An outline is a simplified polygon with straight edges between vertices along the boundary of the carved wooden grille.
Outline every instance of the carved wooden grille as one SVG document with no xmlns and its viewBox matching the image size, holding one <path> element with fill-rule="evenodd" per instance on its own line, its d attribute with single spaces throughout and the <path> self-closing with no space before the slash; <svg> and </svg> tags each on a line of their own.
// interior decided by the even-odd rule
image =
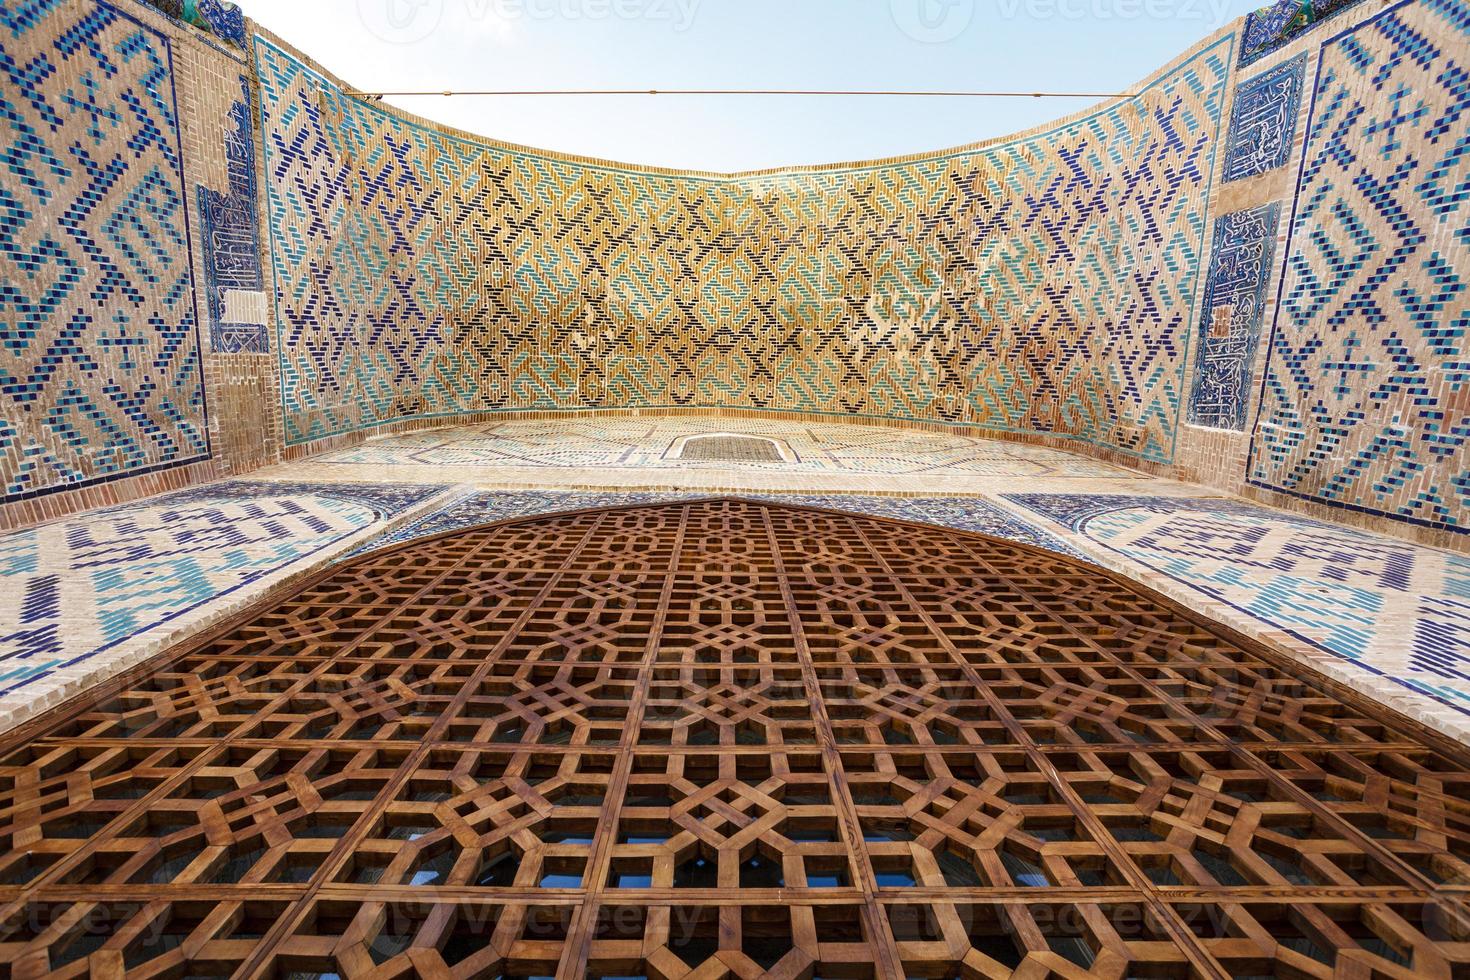
<svg viewBox="0 0 1470 980">
<path fill-rule="evenodd" d="M 659 977 L 1454 977 L 1470 975 L 1470 934 L 1461 902 L 1470 878 L 1470 785 L 1464 752 L 1104 572 L 1009 542 L 880 520 L 727 500 L 529 519 L 405 546 L 334 570 L 146 671 L 9 737 L 0 766 L 4 829 L 0 865 L 0 971 L 6 976 Z"/>
<path fill-rule="evenodd" d="M 710 435 L 689 438 L 685 441 L 679 457 L 686 460 L 703 461 L 772 462 L 784 462 L 779 446 L 771 439 L 751 436 L 729 435 Z"/>
</svg>

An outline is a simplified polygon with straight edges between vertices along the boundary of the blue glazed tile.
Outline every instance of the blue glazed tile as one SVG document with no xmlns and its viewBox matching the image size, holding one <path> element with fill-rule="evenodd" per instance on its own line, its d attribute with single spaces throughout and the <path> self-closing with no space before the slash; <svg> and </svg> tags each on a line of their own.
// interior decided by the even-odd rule
<svg viewBox="0 0 1470 980">
<path fill-rule="evenodd" d="M 1190 421 L 1196 425 L 1239 431 L 1246 428 L 1257 351 L 1271 278 L 1280 207 L 1274 203 L 1221 217 L 1216 223 L 1213 249 L 1198 340 L 1194 386 L 1191 394 Z"/>
<path fill-rule="evenodd" d="M 32 3 L 0 9 L 0 63 L 10 65 L 4 99 L 7 161 L 5 262 L 19 274 L 4 276 L 7 359 L 0 376 L 0 470 L 6 503 L 201 463 L 211 457 L 199 324 L 190 254 L 190 235 L 170 39 L 119 7 L 101 0 L 74 4 Z"/>
<path fill-rule="evenodd" d="M 1290 158 L 1303 91 L 1307 58 L 1304 53 L 1270 71 L 1240 83 L 1237 89 L 1229 126 L 1223 178 L 1227 182 L 1259 175 L 1285 166 Z"/>
<path fill-rule="evenodd" d="M 1076 494 L 1007 494 L 1008 499 L 1114 553 L 1164 575 L 1208 597 L 1370 673 L 1432 697 L 1459 712 L 1470 714 L 1470 558 L 1228 499 Z"/>
<path fill-rule="evenodd" d="M 228 194 L 203 187 L 199 187 L 204 265 L 212 352 L 219 353 L 269 353 L 270 349 L 265 313 L 264 285 L 261 261 L 252 103 L 249 80 L 241 77 L 241 99 L 233 104 L 229 114 L 233 125 L 225 144 L 229 186 Z M 226 322 L 226 297 L 230 292 L 256 294 L 260 310 L 259 322 Z"/>
</svg>

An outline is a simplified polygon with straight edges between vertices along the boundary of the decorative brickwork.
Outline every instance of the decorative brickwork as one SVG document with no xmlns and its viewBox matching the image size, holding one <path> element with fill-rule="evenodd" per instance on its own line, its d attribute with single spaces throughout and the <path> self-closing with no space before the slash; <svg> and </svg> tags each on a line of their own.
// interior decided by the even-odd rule
<svg viewBox="0 0 1470 980">
<path fill-rule="evenodd" d="M 1470 603 L 1470 558 L 1303 518 L 1297 518 L 1234 500 L 1086 494 L 1011 494 L 1008 498 L 1143 566 L 1166 575 L 1213 601 L 1224 603 L 1294 637 L 1396 684 L 1431 697 L 1455 712 L 1470 716 Z"/>
<path fill-rule="evenodd" d="M 1462 0 L 1399 3 L 1323 44 L 1281 290 L 1249 469 L 1250 484 L 1328 504 L 1464 533 L 1470 528 L 1470 371 L 1466 324 L 1470 322 L 1470 162 L 1465 135 L 1470 89 L 1465 80 L 1465 52 L 1470 46 L 1470 6 Z"/>
<path fill-rule="evenodd" d="M 241 481 L 212 484 L 0 536 L 0 697 L 9 694 L 207 606 L 220 604 L 226 597 L 434 497 L 443 487 L 330 485 Z"/>
<path fill-rule="evenodd" d="M 267 168 L 287 441 L 298 444 L 395 420 L 507 409 L 720 406 L 961 423 L 1008 431 L 1057 434 L 1147 460 L 1170 461 L 1181 408 L 1207 201 L 1233 45 L 1226 37 L 1159 75 L 1138 95 L 1042 133 L 910 162 L 725 179 L 578 163 L 442 133 L 355 99 L 274 44 L 256 45 L 268 142 Z"/>
<path fill-rule="evenodd" d="M 0 130 L 7 166 L 0 192 L 0 249 L 6 271 L 0 282 L 0 310 L 7 336 L 0 353 L 0 481 L 5 502 L 200 462 L 210 451 L 170 40 L 123 9 L 100 0 L 77 3 L 46 0 L 0 10 L 0 59 L 5 73 Z"/>
<path fill-rule="evenodd" d="M 1466 0 L 1407 0 L 1384 12 L 1346 0 L 1287 0 L 1207 39 L 1124 97 L 1013 138 L 899 159 L 738 175 L 673 172 L 518 148 L 447 130 L 361 99 L 222 0 L 37 0 L 0 9 L 1 128 L 0 290 L 0 525 L 35 523 L 326 449 L 398 454 L 393 466 L 434 465 L 444 448 L 357 447 L 364 433 L 606 410 L 739 415 L 730 431 L 760 436 L 759 421 L 869 420 L 1066 446 L 1155 475 L 1181 474 L 1221 489 L 1453 548 L 1470 523 L 1467 185 Z M 771 490 L 825 466 L 802 453 L 799 438 L 756 466 Z M 477 467 L 505 448 L 488 442 L 454 448 L 454 466 Z M 1272 251 L 1271 212 L 1280 203 L 1291 248 Z M 969 492 L 918 474 L 914 494 Z M 671 445 L 643 469 L 686 464 Z M 784 489 L 842 490 L 833 482 Z"/>
</svg>

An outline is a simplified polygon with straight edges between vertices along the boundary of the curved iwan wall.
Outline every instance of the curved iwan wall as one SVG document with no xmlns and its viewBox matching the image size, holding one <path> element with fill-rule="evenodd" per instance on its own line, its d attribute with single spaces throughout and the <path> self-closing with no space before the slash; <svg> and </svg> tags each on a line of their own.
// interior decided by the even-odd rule
<svg viewBox="0 0 1470 980">
<path fill-rule="evenodd" d="M 183 23 L 172 0 L 46 0 L 0 16 L 0 63 L 8 64 L 0 209 L 0 527 L 231 475 L 378 432 L 516 413 L 661 410 L 768 413 L 961 428 L 1056 443 L 1323 517 L 1463 549 L 1470 546 L 1470 168 L 1464 54 L 1470 47 L 1470 0 L 1277 4 L 1219 31 L 1123 98 L 1017 137 L 912 158 L 744 175 L 683 173 L 569 157 L 454 132 L 360 99 L 308 59 L 222 4 Z"/>
<path fill-rule="evenodd" d="M 574 159 L 458 135 L 345 95 L 341 86 L 280 45 L 258 40 L 285 439 L 295 445 L 391 422 L 495 411 L 692 408 L 761 410 L 966 425 L 995 431 L 1060 436 L 1158 463 L 1171 462 L 1180 418 L 1210 191 L 1235 42 L 1227 35 L 1201 47 L 1121 100 L 1029 135 L 947 153 L 872 164 L 729 177 L 665 172 Z"/>
</svg>

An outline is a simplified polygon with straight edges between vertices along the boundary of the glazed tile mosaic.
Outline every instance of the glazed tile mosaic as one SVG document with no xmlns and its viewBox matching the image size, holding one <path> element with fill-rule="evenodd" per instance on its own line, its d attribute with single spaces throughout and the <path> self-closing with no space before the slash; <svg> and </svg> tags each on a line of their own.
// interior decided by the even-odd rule
<svg viewBox="0 0 1470 980">
<path fill-rule="evenodd" d="M 935 498 L 931 497 L 901 498 L 847 494 L 775 494 L 741 493 L 741 499 L 815 507 L 932 524 L 981 533 L 1042 547 L 1071 556 L 1080 556 L 1069 544 L 995 505 L 973 497 Z M 520 491 L 516 492 L 472 492 L 459 497 L 431 513 L 365 545 L 358 553 L 469 527 L 518 517 L 588 509 L 711 498 L 709 494 L 657 492 L 614 492 Z"/>
<path fill-rule="evenodd" d="M 6 336 L 0 347 L 0 481 L 6 501 L 183 466 L 211 456 L 196 308 L 171 41 L 118 5 L 48 1 L 0 9 L 0 59 L 7 81 L 0 99 L 0 131 L 7 177 L 0 193 L 0 249 L 7 269 L 0 284 L 0 317 Z"/>
<path fill-rule="evenodd" d="M 1008 494 L 1005 498 L 1128 560 L 1188 586 L 1192 590 L 1389 681 L 1428 696 L 1470 719 L 1470 557 L 1412 545 L 1231 500 L 1052 494 Z"/>
<path fill-rule="evenodd" d="M 1341 507 L 1470 533 L 1470 374 L 1466 359 L 1466 323 L 1470 321 L 1470 155 L 1466 152 L 1465 129 L 1470 93 L 1463 77 L 1464 52 L 1470 45 L 1470 3 L 1445 0 L 1431 3 L 1399 3 L 1323 43 L 1275 324 L 1248 471 L 1251 485 Z"/>
<path fill-rule="evenodd" d="M 742 472 L 871 474 L 884 476 L 1031 477 L 1099 479 L 1139 479 L 1139 473 L 1059 450 L 948 434 L 859 425 L 785 423 L 745 417 L 716 419 L 642 417 L 638 418 L 575 418 L 510 422 L 381 438 L 353 448 L 314 456 L 313 464 L 359 467 L 429 466 L 454 471 L 453 478 L 469 480 L 479 473 L 490 477 L 498 468 L 621 469 L 694 471 L 736 469 Z M 773 440 L 782 459 L 765 461 L 694 460 L 681 452 L 687 440 L 715 433 L 735 433 Z"/>
<path fill-rule="evenodd" d="M 1304 53 L 1273 69 L 1243 82 L 1238 87 L 1231 115 L 1223 178 L 1227 182 L 1249 178 L 1286 166 L 1290 159 L 1303 92 L 1307 57 Z"/>
<path fill-rule="evenodd" d="M 1441 545 L 1467 527 L 1463 399 L 1464 155 L 1455 139 L 1465 97 L 1453 54 L 1469 20 L 1465 0 L 1409 0 L 1383 12 L 1344 0 L 1280 3 L 1205 39 L 1122 97 L 1016 137 L 912 157 L 750 174 L 701 174 L 575 158 L 450 131 L 363 98 L 226 2 L 43 0 L 0 12 L 13 106 L 7 101 L 9 175 L 0 246 L 25 274 L 0 297 L 20 325 L 0 356 L 0 519 L 12 526 L 258 468 L 310 448 L 337 448 L 379 426 L 594 409 L 751 411 L 815 419 L 897 421 L 1039 437 L 1298 509 L 1337 508 L 1347 521 Z M 1292 248 L 1269 261 L 1265 215 L 1287 212 Z M 781 459 L 762 486 L 803 490 L 784 475 L 808 460 Z M 921 473 L 910 493 L 940 495 L 968 489 Z M 1280 201 L 1282 182 L 1301 171 L 1296 200 Z M 84 280 L 76 255 L 102 256 Z M 1228 440 L 1259 417 L 1246 446 Z M 1273 324 L 1255 318 L 1279 294 Z"/>
<path fill-rule="evenodd" d="M 1244 26 L 1240 61 L 1242 67 L 1252 64 L 1287 45 L 1292 41 L 1358 4 L 1362 0 L 1275 0 L 1277 2 L 1248 14 Z"/>
<path fill-rule="evenodd" d="M 1234 41 L 1213 40 L 1140 87 L 1139 94 L 1037 134 L 900 163 L 730 178 L 586 164 L 447 134 L 353 98 L 288 51 L 264 40 L 256 44 L 263 107 L 285 435 L 292 446 L 397 420 L 511 409 L 730 407 L 973 424 L 1000 431 L 1053 433 L 1150 461 L 1172 460 L 1184 390 L 1199 266 Z M 541 190 L 552 186 L 559 202 L 543 207 Z"/>
<path fill-rule="evenodd" d="M 1255 363 L 1273 265 L 1274 247 L 1280 208 L 1274 203 L 1221 217 L 1217 221 L 1198 344 L 1195 385 L 1191 398 L 1190 421 L 1196 425 L 1240 431 L 1246 428 Z"/>
<path fill-rule="evenodd" d="M 303 570 L 409 515 L 445 490 L 432 487 L 237 481 L 208 485 L 0 536 L 0 717 L 12 724 L 23 709 L 46 704 L 47 692 L 76 693 L 77 677 L 93 677 L 98 666 L 111 672 L 144 658 L 258 595 L 284 572 Z"/>
<path fill-rule="evenodd" d="M 204 187 L 199 188 L 205 279 L 207 286 L 211 349 L 217 353 L 268 353 L 270 349 L 260 245 L 251 88 L 247 79 L 240 77 L 241 97 L 230 108 L 231 127 L 225 141 L 229 186 L 225 193 Z"/>
<path fill-rule="evenodd" d="M 243 12 L 237 4 L 223 0 L 143 0 L 173 18 L 202 29 L 221 39 L 241 47 L 247 44 L 247 29 Z"/>
</svg>

